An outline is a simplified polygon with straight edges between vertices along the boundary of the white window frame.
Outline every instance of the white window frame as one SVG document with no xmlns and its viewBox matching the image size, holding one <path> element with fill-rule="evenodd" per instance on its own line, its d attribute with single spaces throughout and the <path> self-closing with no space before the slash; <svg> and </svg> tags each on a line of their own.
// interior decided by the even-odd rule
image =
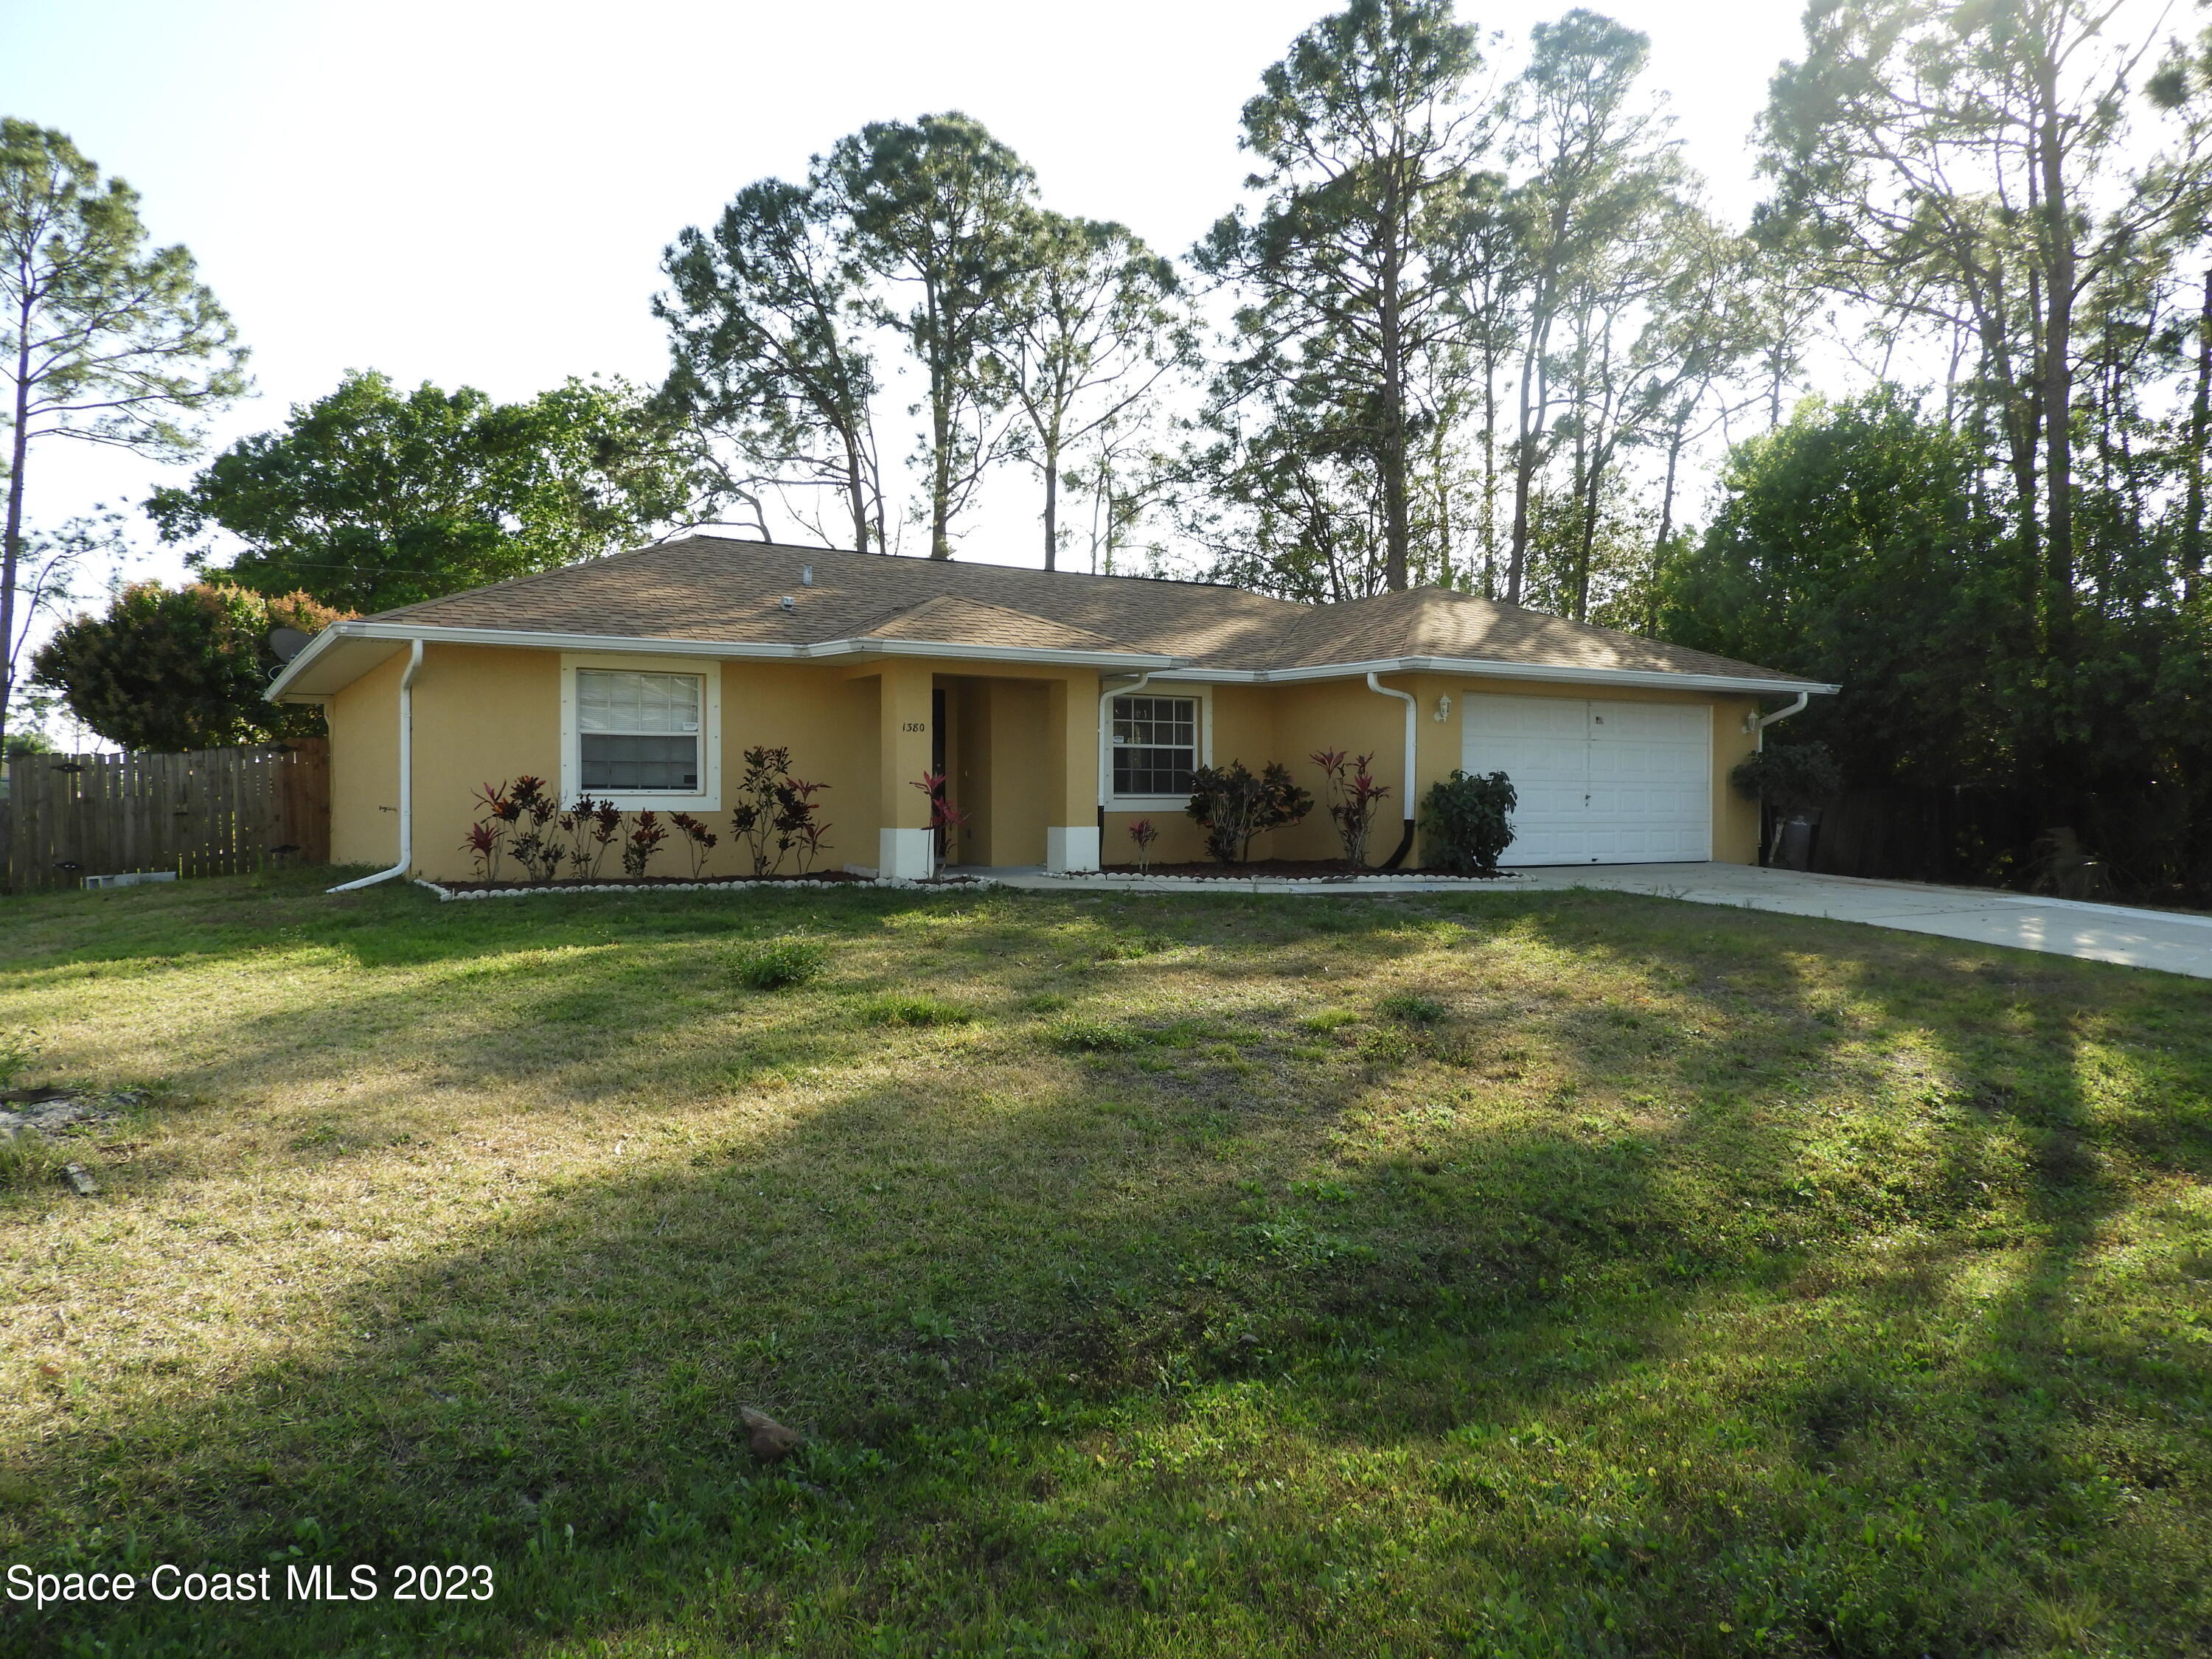
<svg viewBox="0 0 2212 1659">
<path fill-rule="evenodd" d="M 721 809 L 721 663 L 716 659 L 647 657 L 622 654 L 563 653 L 561 660 L 560 696 L 562 757 L 561 794 L 564 805 L 586 793 L 581 781 L 580 732 L 576 675 L 579 669 L 686 675 L 702 681 L 700 788 L 695 792 L 593 790 L 592 798 L 608 799 L 627 811 L 719 812 Z"/>
<path fill-rule="evenodd" d="M 1212 688 L 1206 685 L 1154 682 L 1138 690 L 1112 691 L 1102 700 L 1099 733 L 1100 763 L 1099 795 L 1108 811 L 1180 809 L 1188 805 L 1189 795 L 1121 795 L 1113 793 L 1113 704 L 1122 697 L 1157 697 L 1191 700 L 1197 703 L 1197 765 L 1206 766 L 1212 764 Z"/>
</svg>

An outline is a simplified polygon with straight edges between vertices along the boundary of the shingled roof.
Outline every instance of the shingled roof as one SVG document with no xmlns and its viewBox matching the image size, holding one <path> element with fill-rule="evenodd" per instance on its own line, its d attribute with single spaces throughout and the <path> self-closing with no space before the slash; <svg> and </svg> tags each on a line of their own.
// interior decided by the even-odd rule
<svg viewBox="0 0 2212 1659">
<path fill-rule="evenodd" d="M 1171 659 L 1178 671 L 1271 676 L 1416 659 L 1595 674 L 1677 675 L 1825 690 L 1799 677 L 1433 586 L 1328 605 L 1301 604 L 1218 585 L 918 559 L 695 536 L 382 612 L 339 627 L 352 637 L 400 638 L 414 633 L 548 636 L 805 654 L 830 645 L 1015 650 L 1060 658 Z"/>
</svg>

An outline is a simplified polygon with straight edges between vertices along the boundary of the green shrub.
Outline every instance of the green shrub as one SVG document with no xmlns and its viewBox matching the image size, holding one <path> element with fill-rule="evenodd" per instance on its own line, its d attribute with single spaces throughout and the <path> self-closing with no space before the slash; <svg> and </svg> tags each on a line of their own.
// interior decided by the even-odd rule
<svg viewBox="0 0 2212 1659">
<path fill-rule="evenodd" d="M 914 1027 L 950 1026 L 972 1023 L 978 1016 L 974 1009 L 922 994 L 888 994 L 871 998 L 860 1005 L 860 1018 L 867 1024 Z"/>
<path fill-rule="evenodd" d="M 1455 768 L 1448 778 L 1432 785 L 1421 803 L 1419 823 L 1425 839 L 1426 861 L 1431 866 L 1457 874 L 1490 874 L 1495 872 L 1499 857 L 1515 839 L 1509 818 L 1517 802 L 1516 793 L 1504 772 L 1474 776 Z"/>
<path fill-rule="evenodd" d="M 819 945 L 804 939 L 787 938 L 760 942 L 741 948 L 734 959 L 733 972 L 739 983 L 754 989 L 767 991 L 805 984 L 820 975 L 825 963 L 825 953 Z"/>
<path fill-rule="evenodd" d="M 1741 794 L 1753 799 L 1786 816 L 1823 806 L 1836 797 L 1844 786 L 1841 769 L 1824 743 L 1808 743 L 1767 747 L 1740 762 L 1730 772 L 1730 781 Z"/>
<path fill-rule="evenodd" d="M 1300 823 L 1314 805 L 1311 794 L 1296 783 L 1281 763 L 1269 763 L 1257 776 L 1239 760 L 1224 768 L 1200 767 L 1194 773 L 1193 795 L 1186 808 L 1187 814 L 1205 830 L 1208 854 L 1224 866 L 1249 859 L 1250 842 L 1259 834 Z"/>
</svg>

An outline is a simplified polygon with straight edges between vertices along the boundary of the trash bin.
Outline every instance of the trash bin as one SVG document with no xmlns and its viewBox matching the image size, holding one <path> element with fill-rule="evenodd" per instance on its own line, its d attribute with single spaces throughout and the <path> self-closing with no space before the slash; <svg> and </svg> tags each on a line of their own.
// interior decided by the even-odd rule
<svg viewBox="0 0 2212 1659">
<path fill-rule="evenodd" d="M 1778 862 L 1781 867 L 1796 871 L 1809 871 L 1813 848 L 1814 826 L 1803 814 L 1791 817 L 1785 824 L 1782 833 Z"/>
</svg>

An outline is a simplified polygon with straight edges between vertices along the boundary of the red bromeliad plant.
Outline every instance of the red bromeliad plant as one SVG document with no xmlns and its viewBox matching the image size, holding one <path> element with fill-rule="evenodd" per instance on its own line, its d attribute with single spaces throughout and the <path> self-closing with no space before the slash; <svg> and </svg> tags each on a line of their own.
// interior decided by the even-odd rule
<svg viewBox="0 0 2212 1659">
<path fill-rule="evenodd" d="M 1389 787 L 1377 785 L 1370 775 L 1371 754 L 1350 758 L 1345 752 L 1332 750 L 1316 752 L 1309 757 L 1328 778 L 1331 797 L 1328 809 L 1337 828 L 1349 867 L 1355 872 L 1365 868 L 1368 839 L 1378 804 L 1390 793 Z"/>
<path fill-rule="evenodd" d="M 793 845 L 798 855 L 798 868 L 800 874 L 809 873 L 813 862 L 822 852 L 830 849 L 830 844 L 826 840 L 826 832 L 834 826 L 825 823 L 817 824 L 810 820 L 799 827 Z"/>
<path fill-rule="evenodd" d="M 595 802 L 587 795 L 581 795 L 556 818 L 557 830 L 569 839 L 570 846 L 566 858 L 574 880 L 595 879 L 607 846 L 611 844 L 620 824 L 620 811 L 610 802 Z"/>
<path fill-rule="evenodd" d="M 461 846 L 477 857 L 482 878 L 490 883 L 498 880 L 500 862 L 510 832 L 522 816 L 522 808 L 514 801 L 508 785 L 503 781 L 496 787 L 488 782 L 480 786 L 474 798 L 484 814 L 474 824 Z"/>
<path fill-rule="evenodd" d="M 634 878 L 643 878 L 651 858 L 668 836 L 668 828 L 652 810 L 637 813 L 635 825 L 627 838 L 623 854 L 623 864 L 625 873 Z"/>
<path fill-rule="evenodd" d="M 589 848 L 580 836 L 575 853 L 571 857 L 580 874 L 596 881 L 607 850 L 620 836 L 623 814 L 613 802 L 603 799 L 594 803 L 579 800 L 580 815 L 588 812 Z"/>
<path fill-rule="evenodd" d="M 1139 874 L 1148 872 L 1152 848 L 1160 832 L 1149 818 L 1139 818 L 1128 826 L 1128 833 L 1136 848 L 1135 856 Z"/>
<path fill-rule="evenodd" d="M 708 857 L 718 842 L 718 836 L 708 830 L 704 823 L 686 811 L 673 814 L 670 823 L 684 836 L 690 858 L 692 877 L 697 880 L 703 873 Z"/>
<path fill-rule="evenodd" d="M 825 836 L 832 825 L 817 822 L 814 816 L 819 806 L 811 798 L 828 785 L 799 780 L 787 773 L 780 780 L 775 792 L 778 868 L 786 852 L 796 853 L 799 873 L 808 873 L 814 860 L 830 847 Z"/>
<path fill-rule="evenodd" d="M 568 854 L 552 825 L 560 815 L 557 800 L 540 777 L 525 774 L 503 791 L 514 816 L 507 849 L 536 883 L 551 883 Z"/>
<path fill-rule="evenodd" d="M 491 823 L 479 822 L 471 826 L 461 844 L 462 849 L 470 852 L 475 859 L 478 878 L 489 882 L 495 878 L 500 854 L 501 837 L 500 830 Z"/>
<path fill-rule="evenodd" d="M 951 833 L 967 826 L 969 815 L 950 803 L 945 793 L 949 780 L 947 775 L 927 772 L 911 786 L 924 791 L 929 798 L 931 810 L 930 830 L 935 864 L 941 871 Z"/>
<path fill-rule="evenodd" d="M 754 877 L 769 875 L 781 861 L 781 855 L 772 859 L 769 854 L 776 836 L 777 784 L 787 773 L 791 750 L 787 747 L 754 746 L 743 751 L 745 770 L 738 786 L 738 800 L 732 813 L 732 834 L 748 848 Z"/>
<path fill-rule="evenodd" d="M 748 847 L 753 875 L 758 878 L 779 873 L 786 857 L 797 852 L 800 873 L 805 873 L 813 858 L 830 847 L 825 837 L 830 825 L 815 822 L 819 805 L 811 797 L 829 786 L 800 780 L 789 772 L 790 750 L 785 746 L 757 746 L 744 750 L 745 770 L 738 786 L 738 804 L 732 810 L 733 835 Z"/>
</svg>

